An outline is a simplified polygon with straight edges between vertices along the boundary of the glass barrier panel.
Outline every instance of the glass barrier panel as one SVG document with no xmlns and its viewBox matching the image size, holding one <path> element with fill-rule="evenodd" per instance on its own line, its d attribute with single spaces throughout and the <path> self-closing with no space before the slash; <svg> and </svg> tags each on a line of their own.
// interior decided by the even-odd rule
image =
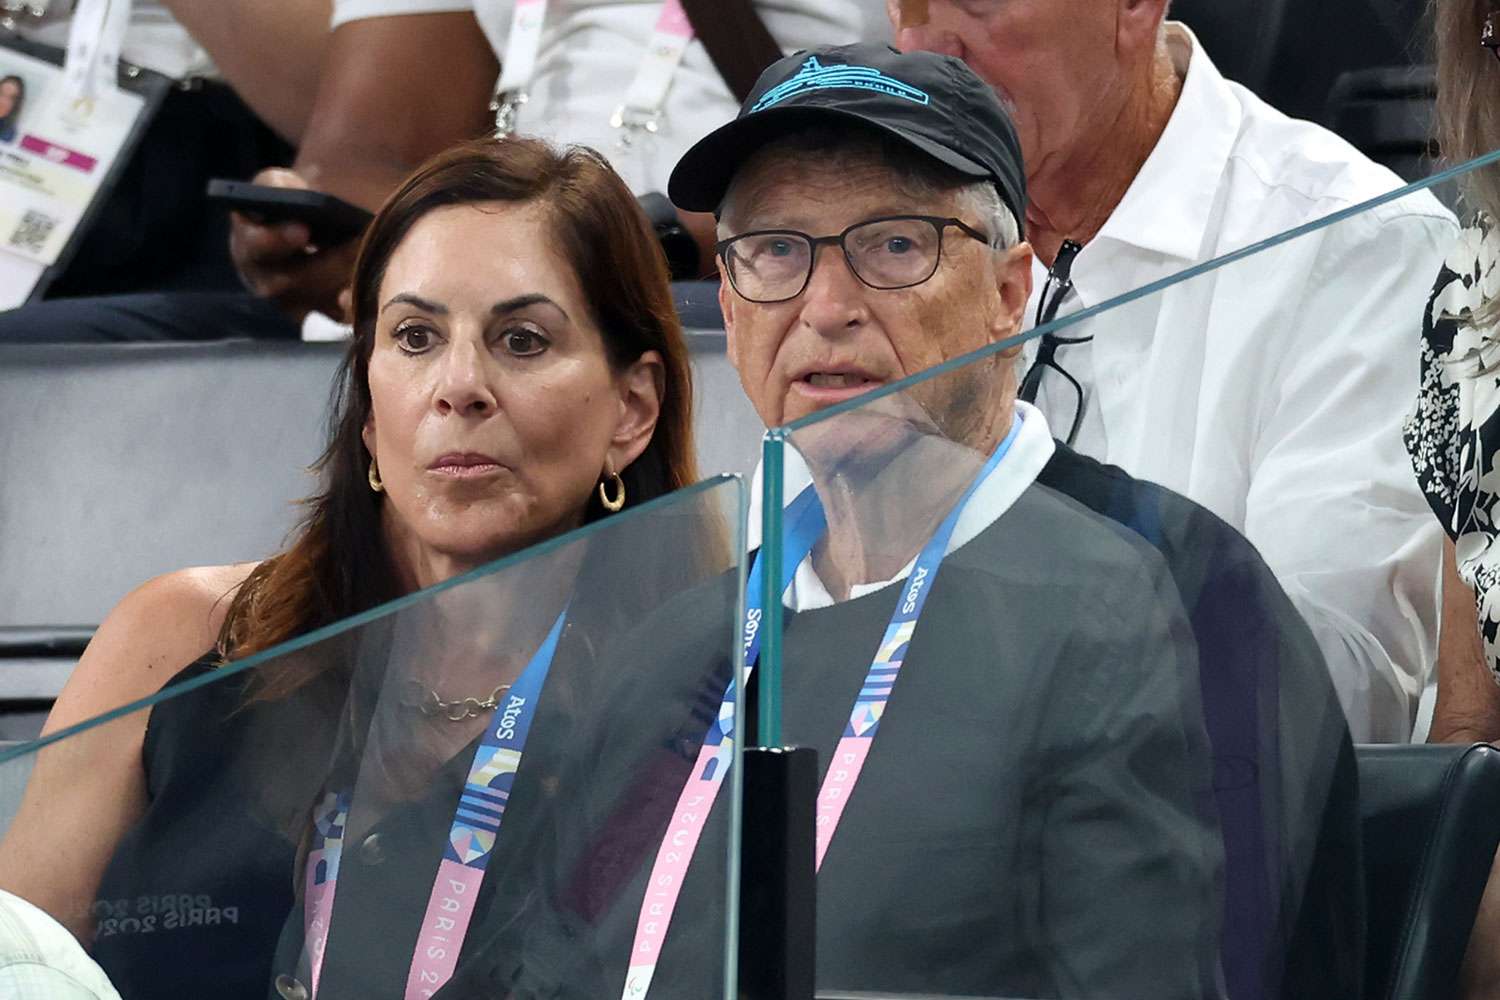
<svg viewBox="0 0 1500 1000">
<path fill-rule="evenodd" d="M 808 395 L 814 412 L 766 435 L 751 545 L 760 547 L 748 597 L 764 614 L 750 701 L 761 741 L 816 747 L 823 768 L 818 803 L 818 991 L 1037 997 L 1352 995 L 1360 978 L 1363 919 L 1354 741 L 1408 740 L 1435 655 L 1441 532 L 1403 445 L 1403 425 L 1418 396 L 1422 335 L 1434 283 L 1458 241 L 1458 226 L 1426 189 L 1500 160 L 1498 154 L 1134 289 L 1106 267 L 1108 246 L 1083 248 L 1054 321 L 1007 337 L 976 328 L 984 308 L 939 309 L 946 271 L 915 291 L 914 329 L 882 329 L 897 354 L 951 359 L 899 382 Z"/>
<path fill-rule="evenodd" d="M 0 952 L 16 947 L 16 911 L 72 929 L 125 998 L 150 995 L 308 998 L 441 997 L 729 997 L 736 935 L 739 759 L 734 738 L 742 593 L 744 484 L 720 477 L 610 517 L 499 562 L 234 664 L 193 664 L 152 698 L 9 751 L 0 760 L 0 792 L 26 794 L 0 845 L 0 884 L 52 916 L 0 895 Z"/>
</svg>

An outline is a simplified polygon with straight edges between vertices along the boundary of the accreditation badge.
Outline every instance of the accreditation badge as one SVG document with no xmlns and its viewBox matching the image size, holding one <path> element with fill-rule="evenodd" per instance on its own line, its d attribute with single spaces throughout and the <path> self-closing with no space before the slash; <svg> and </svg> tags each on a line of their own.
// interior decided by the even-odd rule
<svg viewBox="0 0 1500 1000">
<path fill-rule="evenodd" d="M 63 267 L 94 210 L 106 196 L 153 113 L 173 83 L 165 76 L 121 63 L 105 84 L 81 87 L 68 77 L 66 52 L 14 36 L 0 35 L 0 309 L 8 309 L 38 298 Z"/>
</svg>

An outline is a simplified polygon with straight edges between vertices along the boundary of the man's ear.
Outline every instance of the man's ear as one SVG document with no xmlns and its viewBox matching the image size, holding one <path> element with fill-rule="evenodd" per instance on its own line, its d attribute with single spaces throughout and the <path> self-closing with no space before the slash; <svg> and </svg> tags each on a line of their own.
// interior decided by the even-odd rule
<svg viewBox="0 0 1500 1000">
<path fill-rule="evenodd" d="M 716 265 L 719 275 L 718 299 L 726 333 L 726 355 L 734 367 L 738 370 L 737 353 L 737 342 L 735 331 L 734 301 L 735 297 L 722 258 L 716 258 Z"/>
<path fill-rule="evenodd" d="M 1022 242 L 1001 254 L 996 254 L 995 277 L 1000 304 L 993 321 L 990 333 L 991 343 L 997 343 L 1021 332 L 1032 287 L 1033 250 L 1028 243 Z M 1001 353 L 1009 356 L 1020 350 L 1020 345 L 1014 345 Z"/>
<path fill-rule="evenodd" d="M 623 470 L 639 457 L 650 443 L 660 416 L 665 392 L 665 368 L 660 353 L 648 350 L 615 379 L 619 391 L 620 413 L 607 454 L 607 460 L 613 470 Z"/>
<path fill-rule="evenodd" d="M 1154 52 L 1161 29 L 1161 24 L 1166 15 L 1169 0 L 1117 0 L 1117 50 L 1122 53 Z"/>
</svg>

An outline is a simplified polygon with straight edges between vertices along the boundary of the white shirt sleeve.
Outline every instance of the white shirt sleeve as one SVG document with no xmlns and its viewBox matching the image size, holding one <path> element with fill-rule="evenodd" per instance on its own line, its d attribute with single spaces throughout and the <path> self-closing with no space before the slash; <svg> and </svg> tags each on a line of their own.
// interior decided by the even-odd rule
<svg viewBox="0 0 1500 1000">
<path fill-rule="evenodd" d="M 352 21 L 391 16 L 469 11 L 474 9 L 473 0 L 334 0 L 330 28 L 335 29 L 341 25 Z"/>
<path fill-rule="evenodd" d="M 1256 544 L 1311 628 L 1324 654 L 1356 742 L 1408 741 L 1417 702 L 1436 654 L 1441 528 L 1420 494 L 1401 440 L 1402 408 L 1394 402 L 1409 397 L 1416 370 L 1414 345 L 1434 269 L 1424 262 L 1440 260 L 1456 229 L 1435 211 L 1405 214 L 1370 212 L 1329 227 L 1305 283 L 1299 325 L 1304 332 L 1271 383 L 1260 426 L 1253 429 L 1253 472 L 1246 503 L 1245 534 Z"/>
<path fill-rule="evenodd" d="M 0 996 L 10 1000 L 120 1000 L 119 995 L 102 970 L 88 955 L 69 931 L 44 911 L 25 900 L 8 892 L 0 891 Z"/>
</svg>

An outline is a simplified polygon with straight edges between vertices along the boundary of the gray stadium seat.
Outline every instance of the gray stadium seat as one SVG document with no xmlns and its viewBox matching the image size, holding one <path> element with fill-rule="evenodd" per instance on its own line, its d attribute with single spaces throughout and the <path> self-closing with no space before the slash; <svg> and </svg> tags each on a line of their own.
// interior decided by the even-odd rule
<svg viewBox="0 0 1500 1000">
<path fill-rule="evenodd" d="M 1419 1000 L 1457 996 L 1460 967 L 1500 837 L 1495 818 L 1500 809 L 1500 751 L 1486 744 L 1467 745 L 1358 746 L 1356 750 L 1359 772 L 1367 914 L 1365 995 L 1368 1000 Z"/>
</svg>

